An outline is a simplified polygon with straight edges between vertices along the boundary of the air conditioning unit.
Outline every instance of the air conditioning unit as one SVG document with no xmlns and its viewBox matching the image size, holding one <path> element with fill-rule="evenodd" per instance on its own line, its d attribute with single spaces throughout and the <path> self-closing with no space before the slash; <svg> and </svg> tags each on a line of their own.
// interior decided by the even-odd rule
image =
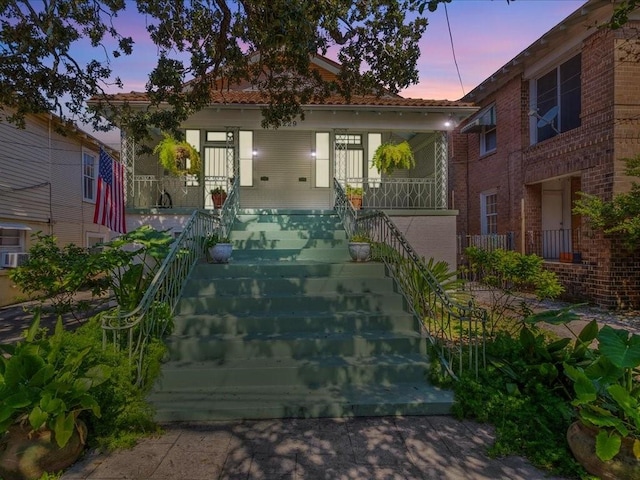
<svg viewBox="0 0 640 480">
<path fill-rule="evenodd" d="M 7 268 L 15 268 L 20 266 L 24 264 L 28 260 L 29 254 L 27 253 L 3 252 L 0 261 L 0 267 Z"/>
</svg>

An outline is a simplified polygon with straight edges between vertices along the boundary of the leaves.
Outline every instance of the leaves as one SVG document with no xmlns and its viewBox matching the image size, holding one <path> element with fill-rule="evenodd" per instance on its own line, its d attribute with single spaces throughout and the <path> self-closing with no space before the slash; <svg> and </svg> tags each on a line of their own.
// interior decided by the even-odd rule
<svg viewBox="0 0 640 480">
<path fill-rule="evenodd" d="M 604 326 L 600 331 L 598 338 L 600 343 L 600 352 L 605 356 L 616 366 L 620 368 L 635 368 L 640 366 L 640 335 L 634 334 L 629 335 L 628 331 L 615 329 L 609 326 Z"/>
<path fill-rule="evenodd" d="M 104 130 L 110 126 L 100 115 L 101 110 L 109 111 L 109 117 L 127 125 L 131 136 L 139 140 L 154 125 L 165 131 L 176 131 L 181 122 L 210 103 L 212 93 L 222 92 L 229 83 L 247 83 L 263 95 L 263 126 L 276 128 L 299 117 L 304 118 L 303 105 L 322 101 L 335 94 L 343 95 L 395 93 L 418 81 L 417 63 L 420 53 L 418 42 L 427 27 L 427 19 L 420 14 L 427 8 L 432 12 L 442 0 L 396 0 L 311 2 L 279 0 L 259 0 L 244 2 L 195 0 L 191 1 L 137 0 L 134 5 L 123 0 L 58 0 L 54 2 L 7 0 L 1 6 L 0 53 L 0 103 L 13 109 L 9 119 L 20 124 L 28 113 L 54 111 L 64 119 L 77 119 Z M 146 89 L 152 108 L 142 109 L 116 102 L 107 92 L 109 86 L 123 86 L 114 72 L 120 57 L 130 55 L 138 43 L 146 43 L 150 38 L 157 48 L 157 64 L 148 73 Z M 333 51 L 344 68 L 336 77 L 324 78 L 313 66 L 309 57 Z M 147 31 L 134 37 L 124 36 L 126 22 L 136 22 L 139 16 Z M 86 60 L 74 53 L 89 46 L 94 56 Z M 84 102 L 92 97 L 96 103 L 87 109 Z"/>
<path fill-rule="evenodd" d="M 612 432 L 609 434 L 606 430 L 601 430 L 596 437 L 596 454 L 601 460 L 606 461 L 610 460 L 618 454 L 622 441 L 620 436 Z"/>
</svg>

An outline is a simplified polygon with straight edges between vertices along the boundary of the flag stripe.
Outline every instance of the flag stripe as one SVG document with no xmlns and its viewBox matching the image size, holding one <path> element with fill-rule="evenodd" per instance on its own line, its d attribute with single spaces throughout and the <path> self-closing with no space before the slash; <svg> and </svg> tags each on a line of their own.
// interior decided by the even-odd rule
<svg viewBox="0 0 640 480">
<path fill-rule="evenodd" d="M 116 161 L 106 152 L 101 147 L 99 159 L 99 169 L 96 204 L 94 214 L 94 223 L 106 226 L 112 230 L 122 234 L 126 233 L 125 205 L 124 198 L 124 165 Z"/>
</svg>

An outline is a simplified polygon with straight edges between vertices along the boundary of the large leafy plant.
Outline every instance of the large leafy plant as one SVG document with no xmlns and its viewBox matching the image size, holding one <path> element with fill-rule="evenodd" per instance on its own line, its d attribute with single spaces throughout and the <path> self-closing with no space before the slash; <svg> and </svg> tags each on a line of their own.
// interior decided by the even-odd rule
<svg viewBox="0 0 640 480">
<path fill-rule="evenodd" d="M 584 369 L 565 364 L 565 373 L 574 382 L 575 398 L 571 403 L 578 408 L 579 419 L 585 424 L 599 429 L 596 439 L 596 454 L 603 462 L 612 459 L 619 453 L 623 437 L 633 439 L 633 453 L 640 460 L 640 383 L 637 378 L 640 373 L 640 335 L 632 334 L 624 330 L 603 326 L 597 337 L 599 343 L 596 360 Z"/>
<path fill-rule="evenodd" d="M 380 172 L 386 174 L 391 174 L 396 169 L 411 169 L 415 167 L 415 159 L 411 148 L 407 140 L 397 144 L 391 143 L 383 143 L 377 148 L 372 159 L 372 165 Z"/>
<path fill-rule="evenodd" d="M 109 379 L 111 372 L 110 366 L 102 364 L 89 365 L 86 360 L 92 348 L 90 345 L 76 352 L 63 352 L 63 327 L 61 317 L 58 321 L 53 335 L 49 336 L 40 328 L 40 313 L 37 312 L 24 340 L 14 345 L 0 345 L 0 397 L 2 401 L 0 408 L 0 432 L 5 432 L 11 424 L 28 424 L 34 431 L 44 428 L 48 428 L 53 431 L 56 443 L 62 448 L 67 444 L 73 433 L 78 415 L 85 410 L 99 417 L 101 413 L 99 405 L 91 393 L 92 389 Z"/>
</svg>

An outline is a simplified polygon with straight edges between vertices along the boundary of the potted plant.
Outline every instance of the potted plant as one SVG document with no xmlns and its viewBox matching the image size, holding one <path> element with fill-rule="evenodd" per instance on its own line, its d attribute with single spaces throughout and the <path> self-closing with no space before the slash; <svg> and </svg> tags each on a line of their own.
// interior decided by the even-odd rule
<svg viewBox="0 0 640 480">
<path fill-rule="evenodd" d="M 220 209 L 224 203 L 227 197 L 227 194 L 225 189 L 221 187 L 217 187 L 209 191 L 210 192 L 213 204 L 215 209 Z"/>
<path fill-rule="evenodd" d="M 369 260 L 371 255 L 371 237 L 365 232 L 360 230 L 354 233 L 349 239 L 348 247 L 350 255 L 353 261 L 360 262 L 365 262 Z"/>
<path fill-rule="evenodd" d="M 354 209 L 358 210 L 362 208 L 363 191 L 363 187 L 357 187 L 347 184 L 346 189 L 346 194 L 348 199 L 352 205 Z"/>
<path fill-rule="evenodd" d="M 229 238 L 214 233 L 207 236 L 205 242 L 205 247 L 209 260 L 214 263 L 228 263 L 232 253 L 232 245 Z"/>
<path fill-rule="evenodd" d="M 153 154 L 158 154 L 159 162 L 164 169 L 168 171 L 170 175 L 180 176 L 189 175 L 195 175 L 200 178 L 201 172 L 200 155 L 192 145 L 185 141 L 180 141 L 165 133 L 164 137 L 153 150 Z"/>
<path fill-rule="evenodd" d="M 587 471 L 604 479 L 640 479 L 640 379 L 640 335 L 630 334 L 625 330 L 604 326 L 597 335 L 598 345 L 595 360 L 584 368 L 574 367 L 565 363 L 565 373 L 574 382 L 575 398 L 572 403 L 578 410 L 578 420 L 571 425 L 567 433 L 567 440 L 574 455 Z"/>
<path fill-rule="evenodd" d="M 100 407 L 91 393 L 92 388 L 109 379 L 112 370 L 106 365 L 87 366 L 86 358 L 90 352 L 91 346 L 70 354 L 62 350 L 63 323 L 59 316 L 54 335 L 48 336 L 40 327 L 40 314 L 37 313 L 23 340 L 14 345 L 0 345 L 0 397 L 2 401 L 0 414 L 0 479 L 37 479 L 46 472 L 56 472 L 74 463 L 82 451 L 86 442 L 87 428 L 78 415 L 82 412 L 88 412 L 100 417 Z"/>
<path fill-rule="evenodd" d="M 375 152 L 372 161 L 372 165 L 381 173 L 389 175 L 396 169 L 410 169 L 415 167 L 415 159 L 409 143 L 406 141 L 396 144 L 387 142 L 380 145 Z"/>
</svg>

